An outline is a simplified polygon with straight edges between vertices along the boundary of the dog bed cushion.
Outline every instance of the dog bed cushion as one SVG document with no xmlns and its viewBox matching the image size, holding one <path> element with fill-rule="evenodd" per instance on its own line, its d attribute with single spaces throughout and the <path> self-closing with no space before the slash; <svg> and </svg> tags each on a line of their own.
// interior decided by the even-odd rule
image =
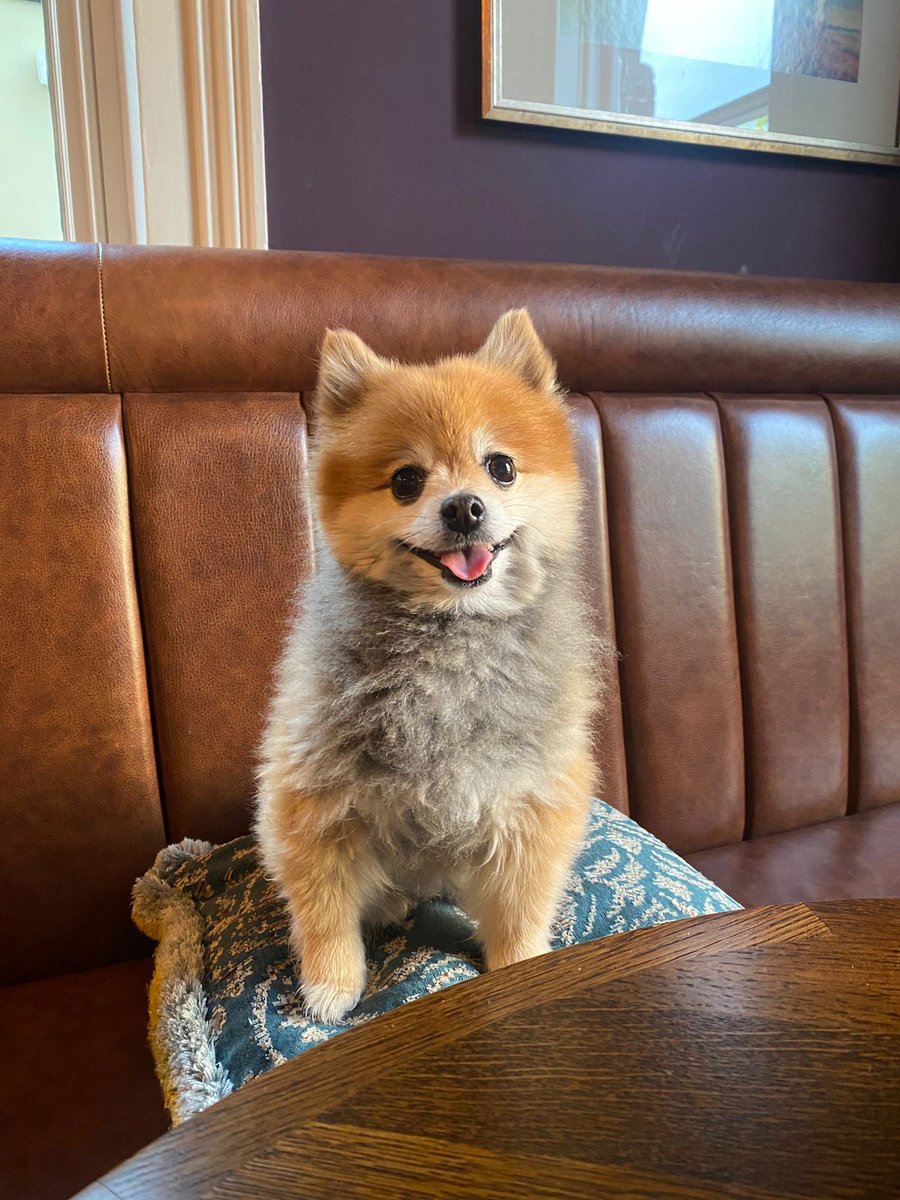
<svg viewBox="0 0 900 1200">
<path fill-rule="evenodd" d="M 152 869 L 135 884 L 133 914 L 137 925 L 158 942 L 150 999 L 150 1041 L 168 1109 L 175 1124 L 209 1106 L 249 1080 L 345 1030 L 424 995 L 475 976 L 483 969 L 472 926 L 456 906 L 440 898 L 420 904 L 403 923 L 371 933 L 367 938 L 368 984 L 364 998 L 341 1025 L 312 1020 L 304 1011 L 297 971 L 289 950 L 287 909 L 262 871 L 253 838 L 244 837 L 218 847 L 189 839 L 161 851 Z M 602 801 L 595 800 L 585 845 L 572 871 L 552 936 L 555 948 L 668 921 L 736 909 L 741 906 L 637 824 Z"/>
</svg>

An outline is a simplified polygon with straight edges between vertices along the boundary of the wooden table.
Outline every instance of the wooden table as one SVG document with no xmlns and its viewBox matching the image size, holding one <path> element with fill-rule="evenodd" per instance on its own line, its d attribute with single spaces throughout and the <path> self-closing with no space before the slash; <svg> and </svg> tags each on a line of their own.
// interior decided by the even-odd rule
<svg viewBox="0 0 900 1200">
<path fill-rule="evenodd" d="M 583 945 L 453 987 L 340 1037 L 277 1069 L 164 1137 L 81 1194 L 91 1200 L 250 1200 L 385 1198 L 677 1197 L 681 1200 L 712 1197 L 900 1197 L 900 901 L 869 901 L 759 909 L 680 922 Z"/>
</svg>

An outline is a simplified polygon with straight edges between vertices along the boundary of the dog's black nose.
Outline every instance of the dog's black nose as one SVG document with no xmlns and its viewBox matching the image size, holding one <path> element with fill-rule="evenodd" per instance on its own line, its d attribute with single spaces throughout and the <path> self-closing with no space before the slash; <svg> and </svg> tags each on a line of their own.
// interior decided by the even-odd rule
<svg viewBox="0 0 900 1200">
<path fill-rule="evenodd" d="M 485 514 L 485 506 L 480 498 L 471 494 L 457 494 L 446 499 L 441 505 L 440 514 L 445 526 L 453 532 L 467 535 L 474 531 L 483 521 Z"/>
</svg>

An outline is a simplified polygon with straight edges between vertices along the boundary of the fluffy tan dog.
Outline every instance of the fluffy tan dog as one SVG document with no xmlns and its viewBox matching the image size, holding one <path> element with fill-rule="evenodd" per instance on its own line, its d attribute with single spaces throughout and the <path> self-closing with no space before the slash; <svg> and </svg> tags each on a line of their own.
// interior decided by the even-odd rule
<svg viewBox="0 0 900 1200">
<path fill-rule="evenodd" d="M 577 583 L 579 485 L 567 415 L 556 387 L 554 365 L 523 309 L 502 316 L 476 355 L 408 366 L 381 358 L 346 329 L 325 334 L 316 396 L 317 444 L 313 474 L 317 523 L 317 572 L 301 594 L 298 618 L 287 643 L 261 753 L 257 831 L 267 869 L 287 902 L 307 1007 L 319 1019 L 337 1021 L 358 1002 L 367 980 L 361 925 L 402 917 L 410 900 L 450 893 L 477 922 L 489 969 L 543 953 L 567 874 L 584 833 L 593 779 L 588 732 L 594 701 L 592 649 Z"/>
</svg>

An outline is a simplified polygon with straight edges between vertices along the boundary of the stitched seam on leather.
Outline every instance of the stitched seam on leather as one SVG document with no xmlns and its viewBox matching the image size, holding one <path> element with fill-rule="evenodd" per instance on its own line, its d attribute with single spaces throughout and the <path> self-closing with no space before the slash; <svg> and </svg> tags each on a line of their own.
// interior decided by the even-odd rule
<svg viewBox="0 0 900 1200">
<path fill-rule="evenodd" d="M 119 397 L 128 497 L 129 532 L 131 540 L 132 560 L 132 572 L 140 630 L 145 692 L 147 701 L 155 776 L 161 816 L 166 844 L 170 842 L 170 819 L 165 792 L 163 772 L 163 760 L 157 714 L 157 700 L 152 669 L 150 632 L 148 628 L 137 529 L 135 500 L 137 489 L 135 484 L 128 397 L 124 394 Z"/>
<path fill-rule="evenodd" d="M 614 526 L 613 511 L 615 500 L 612 494 L 609 458 L 609 435 L 602 404 L 603 391 L 591 390 L 584 392 L 597 413 L 599 425 L 601 458 L 603 466 L 604 484 L 602 500 L 606 510 L 608 551 L 610 567 L 610 586 L 614 627 L 618 650 L 621 629 L 625 623 L 622 618 L 627 609 L 622 600 L 618 567 L 620 559 L 620 549 L 617 531 Z M 625 670 L 623 666 L 624 654 L 620 653 L 616 659 L 622 720 L 622 735 L 625 766 L 628 813 L 635 820 L 639 819 L 636 815 L 638 794 L 635 778 L 635 740 L 632 733 Z"/>
<path fill-rule="evenodd" d="M 752 759 L 753 734 L 753 711 L 750 702 L 748 651 L 742 631 L 746 628 L 746 615 L 744 598 L 739 586 L 736 558 L 735 529 L 737 521 L 738 501 L 735 492 L 734 456 L 727 446 L 721 392 L 705 392 L 705 396 L 715 405 L 725 489 L 725 519 L 727 526 L 727 543 L 732 590 L 732 601 L 740 699 L 743 748 L 744 824 L 741 842 L 752 840 L 751 832 L 755 818 Z"/>
<path fill-rule="evenodd" d="M 854 630 L 850 600 L 850 587 L 849 552 L 847 544 L 847 532 L 850 522 L 848 516 L 847 477 L 851 468 L 839 433 L 835 410 L 835 395 L 820 392 L 819 397 L 825 404 L 831 428 L 831 441 L 834 460 L 838 505 L 839 537 L 846 644 L 848 715 L 847 737 L 847 790 L 845 815 L 853 815 L 859 811 L 860 789 L 860 727 L 857 682 L 857 665 L 854 644 Z"/>
<path fill-rule="evenodd" d="M 111 382 L 110 361 L 107 331 L 102 264 L 102 243 L 97 242 L 98 254 L 97 258 L 101 323 L 103 341 L 105 374 L 108 393 L 113 391 Z"/>
</svg>

